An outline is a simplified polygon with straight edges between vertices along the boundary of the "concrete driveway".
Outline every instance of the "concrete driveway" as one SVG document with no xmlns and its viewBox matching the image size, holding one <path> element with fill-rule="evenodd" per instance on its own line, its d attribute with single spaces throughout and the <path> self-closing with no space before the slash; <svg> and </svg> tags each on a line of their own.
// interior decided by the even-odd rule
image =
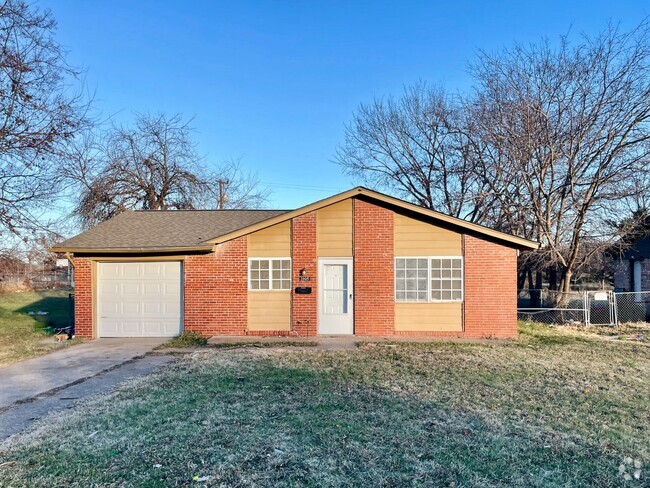
<svg viewBox="0 0 650 488">
<path fill-rule="evenodd" d="M 122 338 L 118 339 L 99 339 L 67 348 L 36 358 L 28 360 L 0 369 L 0 411 L 4 410 L 17 402 L 33 399 L 50 391 L 71 385 L 117 367 L 135 358 L 141 357 L 157 346 L 168 340 L 164 338 Z"/>
</svg>

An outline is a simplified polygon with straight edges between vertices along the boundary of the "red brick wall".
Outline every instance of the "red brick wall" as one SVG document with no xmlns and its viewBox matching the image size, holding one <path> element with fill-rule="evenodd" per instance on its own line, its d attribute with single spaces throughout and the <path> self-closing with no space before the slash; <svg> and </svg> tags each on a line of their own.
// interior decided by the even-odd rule
<svg viewBox="0 0 650 488">
<path fill-rule="evenodd" d="M 389 336 L 394 335 L 480 338 L 485 337 L 515 337 L 517 333 L 516 310 L 516 251 L 480 238 L 463 235 L 465 276 L 464 332 L 394 332 L 394 277 L 393 212 L 362 200 L 354 200 L 354 288 L 355 334 L 362 336 Z M 247 332 L 247 281 L 248 277 L 247 238 L 243 237 L 220 245 L 216 253 L 187 256 L 184 265 L 184 329 L 196 331 L 204 335 L 287 334 L 287 332 Z M 293 287 L 304 285 L 312 287 L 312 295 L 292 295 L 292 335 L 317 336 L 318 304 L 316 213 L 312 212 L 292 219 L 292 238 Z M 88 258 L 75 258 L 75 322 L 77 336 L 89 338 L 93 337 L 92 261 Z M 312 280 L 304 283 L 299 282 L 299 272 L 304 267 Z"/>
<path fill-rule="evenodd" d="M 245 335 L 247 324 L 247 280 L 248 273 L 247 250 L 247 237 L 242 237 L 219 245 L 217 251 L 212 254 L 187 256 L 184 265 L 184 329 L 195 331 L 205 336 L 218 335 Z"/>
<path fill-rule="evenodd" d="M 516 284 L 517 254 L 516 250 L 503 246 L 472 236 L 464 235 L 464 249 L 465 295 L 464 299 L 465 337 L 474 338 L 500 338 L 517 337 L 517 293 Z"/>
<path fill-rule="evenodd" d="M 292 299 L 292 333 L 299 336 L 312 336 L 317 335 L 318 308 L 318 267 L 316 237 L 316 212 L 311 212 L 292 219 L 292 234 L 291 239 L 293 284 Z M 302 285 L 312 287 L 312 294 L 295 294 L 295 288 Z M 299 272 L 303 267 L 306 271 L 306 275 L 310 277 L 312 281 L 301 283 L 299 279 Z"/>
<path fill-rule="evenodd" d="M 93 303 L 92 292 L 93 288 L 92 283 L 92 261 L 88 258 L 74 258 L 75 301 L 74 305 L 75 319 L 75 335 L 84 338 L 93 338 Z"/>
<path fill-rule="evenodd" d="M 354 295 L 355 335 L 381 336 L 394 335 L 394 241 L 393 212 L 362 200 L 354 200 Z"/>
</svg>

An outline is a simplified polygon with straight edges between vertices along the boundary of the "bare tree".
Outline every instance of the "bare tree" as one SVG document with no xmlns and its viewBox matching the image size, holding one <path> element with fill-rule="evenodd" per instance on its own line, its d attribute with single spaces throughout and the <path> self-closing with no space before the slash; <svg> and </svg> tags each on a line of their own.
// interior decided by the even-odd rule
<svg viewBox="0 0 650 488">
<path fill-rule="evenodd" d="M 346 127 L 344 143 L 338 148 L 336 159 L 346 172 L 371 186 L 392 190 L 399 195 L 420 205 L 474 221 L 485 219 L 483 213 L 488 207 L 484 200 L 483 184 L 469 167 L 470 161 L 466 156 L 468 145 L 466 134 L 461 130 L 463 114 L 455 103 L 440 89 L 429 88 L 425 83 L 420 83 L 406 90 L 400 99 L 390 98 L 375 101 L 369 105 L 361 105 L 350 124 Z"/>
<path fill-rule="evenodd" d="M 533 284 L 541 286 L 541 271 L 549 272 L 552 285 L 568 290 L 573 277 L 629 229 L 610 224 L 645 207 L 650 189 L 650 62 L 649 25 L 647 20 L 629 33 L 612 26 L 596 37 L 583 37 L 576 45 L 563 38 L 556 48 L 545 42 L 527 47 L 520 46 L 494 54 L 480 53 L 471 70 L 475 83 L 474 90 L 453 103 L 440 91 L 417 85 L 398 100 L 390 99 L 359 108 L 348 128 L 337 158 L 344 170 L 375 186 L 385 187 L 420 204 L 541 242 L 542 250 L 522 256 L 521 286 L 526 275 L 533 282 L 532 271 L 538 271 Z"/>
<path fill-rule="evenodd" d="M 238 163 L 232 162 L 217 170 L 212 170 L 205 165 L 192 139 L 192 129 L 189 121 L 184 121 L 182 115 L 147 114 L 136 116 L 134 127 L 114 126 L 102 133 L 87 133 L 79 136 L 67 155 L 65 164 L 61 171 L 73 188 L 79 189 L 75 213 L 85 228 L 112 217 L 128 209 L 158 210 L 214 208 L 254 208 L 265 202 L 266 193 L 258 187 L 259 183 L 254 174 L 243 171 Z"/>
<path fill-rule="evenodd" d="M 270 193 L 268 189 L 262 187 L 257 174 L 243 168 L 239 160 L 230 160 L 222 165 L 222 166 L 208 178 L 212 186 L 216 181 L 217 197 L 217 209 L 253 209 L 262 207 L 267 201 Z M 207 208 L 215 206 L 211 201 L 203 202 L 203 206 Z M 213 195 L 208 195 L 211 199 Z"/>
<path fill-rule="evenodd" d="M 648 192 L 648 188 L 636 185 L 647 174 L 650 151 L 650 46 L 648 42 L 648 23 L 644 22 L 630 33 L 623 33 L 613 26 L 597 37 L 584 37 L 581 43 L 573 45 L 563 38 L 556 49 L 546 43 L 504 51 L 494 56 L 482 52 L 473 69 L 477 85 L 473 114 L 474 124 L 472 137 L 482 149 L 476 158 L 482 179 L 512 212 L 512 216 L 529 237 L 539 240 L 544 247 L 536 254 L 549 267 L 558 271 L 560 288 L 568 291 L 573 275 L 613 242 L 621 233 L 621 229 L 609 225 L 613 215 L 621 214 L 631 201 Z"/>
<path fill-rule="evenodd" d="M 30 4 L 20 0 L 4 0 L 0 5 L 0 234 L 8 232 L 17 235 L 40 226 L 38 211 L 46 206 L 56 192 L 53 183 L 57 167 L 53 162 L 67 141 L 88 122 L 86 116 L 87 104 L 82 101 L 81 94 L 74 94 L 70 82 L 78 79 L 80 72 L 65 61 L 65 52 L 54 38 L 55 22 L 49 11 L 42 11 Z"/>
</svg>

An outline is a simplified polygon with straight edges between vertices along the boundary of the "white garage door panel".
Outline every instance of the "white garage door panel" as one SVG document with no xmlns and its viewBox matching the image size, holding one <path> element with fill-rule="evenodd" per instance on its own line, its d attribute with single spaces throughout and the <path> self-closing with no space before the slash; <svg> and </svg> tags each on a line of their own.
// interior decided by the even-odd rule
<svg viewBox="0 0 650 488">
<path fill-rule="evenodd" d="M 103 337 L 171 337 L 180 333 L 182 320 L 181 311 L 181 262 L 138 262 L 120 263 L 98 263 L 98 336 Z"/>
</svg>

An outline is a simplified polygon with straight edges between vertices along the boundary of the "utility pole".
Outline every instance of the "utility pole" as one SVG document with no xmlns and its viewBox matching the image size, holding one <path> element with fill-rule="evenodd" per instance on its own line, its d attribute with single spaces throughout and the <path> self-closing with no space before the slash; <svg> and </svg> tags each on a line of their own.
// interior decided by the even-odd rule
<svg viewBox="0 0 650 488">
<path fill-rule="evenodd" d="M 218 209 L 223 209 L 227 200 L 226 188 L 230 181 L 220 178 L 217 181 L 217 182 L 219 186 Z"/>
</svg>

